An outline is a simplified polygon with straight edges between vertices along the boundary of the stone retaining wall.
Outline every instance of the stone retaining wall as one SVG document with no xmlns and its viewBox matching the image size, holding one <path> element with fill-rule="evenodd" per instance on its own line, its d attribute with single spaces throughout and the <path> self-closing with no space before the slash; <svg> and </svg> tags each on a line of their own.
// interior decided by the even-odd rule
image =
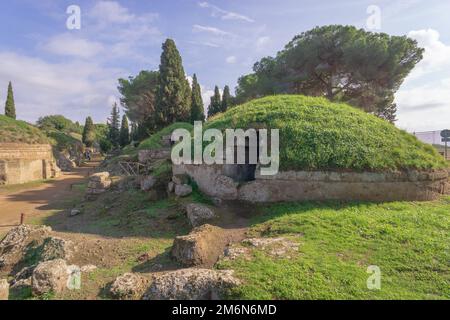
<svg viewBox="0 0 450 320">
<path fill-rule="evenodd" d="M 19 184 L 37 180 L 53 178 L 59 175 L 60 170 L 56 165 L 51 146 L 49 145 L 34 145 L 11 143 L 0 143 L 0 184 Z"/>
<path fill-rule="evenodd" d="M 426 172 L 413 170 L 401 172 L 346 172 L 324 171 L 291 171 L 281 172 L 273 176 L 261 176 L 257 174 L 254 181 L 238 183 L 228 173 L 233 171 L 225 165 L 173 165 L 173 174 L 188 174 L 198 185 L 200 190 L 210 196 L 226 200 L 242 200 L 252 202 L 271 202 L 321 200 L 350 200 L 373 201 L 422 201 L 433 200 L 447 192 L 448 178 L 448 172 L 444 170 Z"/>
</svg>

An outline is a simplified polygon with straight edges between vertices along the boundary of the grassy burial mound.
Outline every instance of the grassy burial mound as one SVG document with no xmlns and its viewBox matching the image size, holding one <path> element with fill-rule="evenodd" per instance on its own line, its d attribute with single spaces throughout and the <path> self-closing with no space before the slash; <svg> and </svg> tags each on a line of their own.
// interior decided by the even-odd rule
<svg viewBox="0 0 450 320">
<path fill-rule="evenodd" d="M 46 136 L 42 131 L 35 127 L 23 121 L 18 121 L 0 114 L 0 143 L 15 143 L 38 144 L 46 144 L 50 143 L 49 139 Z"/>
<path fill-rule="evenodd" d="M 281 95 L 257 99 L 231 109 L 210 119 L 204 129 L 215 128 L 219 129 L 234 128 L 263 128 L 280 130 L 280 169 L 284 171 L 289 170 L 344 170 L 348 169 L 360 171 L 365 170 L 373 171 L 390 170 L 423 169 L 437 169 L 446 167 L 446 163 L 434 148 L 421 142 L 415 137 L 387 122 L 346 104 L 331 102 L 327 99 L 297 95 Z"/>
<path fill-rule="evenodd" d="M 178 122 L 164 128 L 156 133 L 151 135 L 152 136 L 145 140 L 140 143 L 139 148 L 141 150 L 150 150 L 163 148 L 163 141 L 162 141 L 165 136 L 170 136 L 174 130 L 179 129 L 185 129 L 189 131 L 193 131 L 193 127 L 191 124 L 182 122 Z"/>
</svg>

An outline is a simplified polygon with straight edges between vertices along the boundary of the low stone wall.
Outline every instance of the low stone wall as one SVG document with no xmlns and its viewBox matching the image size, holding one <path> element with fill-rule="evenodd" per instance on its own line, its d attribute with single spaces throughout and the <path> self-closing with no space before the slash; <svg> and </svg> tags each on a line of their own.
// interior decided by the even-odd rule
<svg viewBox="0 0 450 320">
<path fill-rule="evenodd" d="M 173 174 L 188 174 L 198 185 L 200 190 L 210 196 L 228 200 L 242 200 L 252 202 L 272 202 L 322 200 L 339 200 L 382 201 L 422 201 L 433 200 L 447 192 L 448 174 L 447 170 L 425 172 L 412 170 L 403 172 L 345 172 L 323 171 L 291 171 L 281 172 L 273 176 L 261 176 L 256 174 L 254 181 L 238 183 L 226 174 L 231 171 L 227 166 L 217 165 L 209 166 L 203 165 L 173 165 Z"/>
<path fill-rule="evenodd" d="M 59 175 L 60 171 L 56 164 L 52 151 L 52 147 L 49 145 L 34 145 L 10 143 L 0 143 L 0 184 L 19 184 L 37 180 L 53 178 Z"/>
</svg>

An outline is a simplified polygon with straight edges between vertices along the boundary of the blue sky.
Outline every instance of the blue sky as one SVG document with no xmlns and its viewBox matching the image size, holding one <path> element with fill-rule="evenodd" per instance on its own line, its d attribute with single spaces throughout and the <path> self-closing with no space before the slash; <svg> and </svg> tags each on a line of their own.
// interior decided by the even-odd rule
<svg viewBox="0 0 450 320">
<path fill-rule="evenodd" d="M 4 104 L 8 80 L 13 81 L 18 118 L 33 122 L 40 116 L 50 114 L 62 114 L 81 123 L 87 115 L 93 115 L 95 122 L 104 122 L 110 111 L 111 105 L 119 97 L 116 88 L 118 78 L 133 75 L 143 69 L 152 70 L 158 68 L 162 42 L 168 37 L 174 38 L 182 55 L 185 69 L 188 76 L 196 72 L 202 87 L 204 99 L 208 101 L 214 85 L 235 87 L 238 77 L 251 71 L 252 65 L 263 56 L 273 55 L 296 35 L 317 25 L 344 24 L 366 27 L 368 5 L 377 5 L 381 11 L 381 32 L 397 35 L 407 35 L 418 40 L 420 45 L 426 48 L 425 58 L 408 78 L 397 95 L 399 110 L 397 125 L 410 131 L 435 130 L 450 126 L 450 23 L 448 17 L 450 1 L 422 1 L 418 0 L 362 1 L 240 0 L 218 1 L 161 0 L 95 1 L 18 0 L 0 2 L 0 104 Z M 67 30 L 66 23 L 68 16 L 66 10 L 69 5 L 78 5 L 81 9 L 81 30 Z"/>
</svg>

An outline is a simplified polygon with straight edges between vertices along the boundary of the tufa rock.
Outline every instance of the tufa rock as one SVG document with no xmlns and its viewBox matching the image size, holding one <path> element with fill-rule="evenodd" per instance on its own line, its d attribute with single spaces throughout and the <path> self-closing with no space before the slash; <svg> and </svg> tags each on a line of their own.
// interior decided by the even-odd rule
<svg viewBox="0 0 450 320">
<path fill-rule="evenodd" d="M 51 292 L 56 293 L 60 293 L 66 288 L 68 280 L 69 280 L 68 267 L 65 260 L 61 259 L 54 260 L 43 262 L 38 265 L 33 272 L 31 281 L 33 294 L 40 295 Z"/>
<path fill-rule="evenodd" d="M 167 189 L 168 193 L 173 193 L 175 189 L 175 183 L 173 182 L 169 182 L 168 185 Z"/>
<path fill-rule="evenodd" d="M 194 300 L 219 299 L 227 290 L 240 284 L 240 281 L 233 276 L 233 271 L 221 271 L 206 269 L 189 268 L 165 273 L 155 276 L 151 285 L 147 292 L 144 296 L 144 300 Z"/>
<path fill-rule="evenodd" d="M 151 176 L 147 176 L 143 178 L 140 183 L 141 189 L 143 191 L 148 191 L 154 187 L 157 181 L 157 180 L 155 177 Z"/>
<path fill-rule="evenodd" d="M 110 291 L 113 296 L 118 299 L 130 300 L 135 299 L 140 299 L 145 291 L 148 284 L 148 280 L 141 276 L 137 274 L 133 273 L 127 273 L 123 275 L 118 277 L 111 286 Z"/>
<path fill-rule="evenodd" d="M 72 241 L 56 237 L 50 237 L 46 239 L 45 238 L 41 254 L 41 261 L 48 261 L 56 259 L 62 259 L 69 260 L 73 256 L 75 247 Z"/>
<path fill-rule="evenodd" d="M 97 195 L 106 192 L 106 190 L 110 188 L 112 183 L 110 176 L 108 172 L 102 172 L 94 174 L 89 178 L 88 187 L 86 191 L 86 194 L 88 198 L 93 195 Z"/>
<path fill-rule="evenodd" d="M 176 185 L 175 188 L 175 195 L 179 197 L 185 197 L 191 194 L 192 192 L 193 191 L 191 186 L 187 185 Z"/>
<path fill-rule="evenodd" d="M 188 184 L 190 180 L 188 175 L 184 174 L 177 174 L 172 177 L 172 181 L 177 185 L 183 185 Z"/>
<path fill-rule="evenodd" d="M 208 206 L 200 204 L 193 203 L 186 205 L 186 208 L 187 216 L 190 222 L 193 227 L 197 227 L 217 217 L 214 211 L 209 208 Z"/>
<path fill-rule="evenodd" d="M 227 233 L 221 228 L 209 225 L 204 225 L 193 230 L 189 235 L 176 237 L 171 252 L 172 257 L 178 262 L 184 266 L 188 267 L 197 266 L 212 266 L 217 260 L 231 240 L 227 235 Z"/>
</svg>

